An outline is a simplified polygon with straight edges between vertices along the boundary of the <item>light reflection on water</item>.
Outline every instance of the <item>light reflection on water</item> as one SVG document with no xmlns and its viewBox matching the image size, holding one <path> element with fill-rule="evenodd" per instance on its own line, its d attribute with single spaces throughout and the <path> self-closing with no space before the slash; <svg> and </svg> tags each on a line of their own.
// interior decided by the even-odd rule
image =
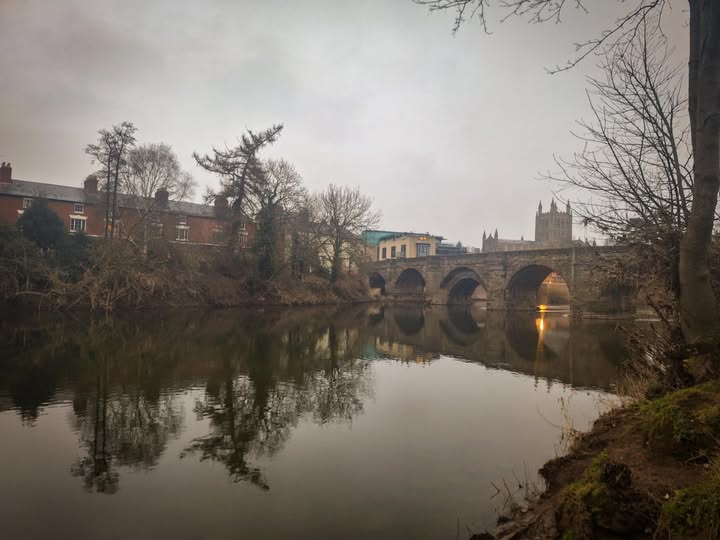
<svg viewBox="0 0 720 540">
<path fill-rule="evenodd" d="M 22 320 L 4 323 L 0 332 L 0 468 L 5 488 L 0 493 L 0 519 L 7 538 L 332 538 L 456 538 L 457 526 L 478 530 L 492 525 L 496 516 L 493 483 L 530 477 L 545 460 L 562 451 L 562 426 L 585 429 L 609 394 L 622 355 L 621 340 L 609 322 L 572 323 L 566 316 L 548 313 L 514 317 L 478 310 L 367 307 L 356 309 L 155 313 L 108 319 Z"/>
</svg>

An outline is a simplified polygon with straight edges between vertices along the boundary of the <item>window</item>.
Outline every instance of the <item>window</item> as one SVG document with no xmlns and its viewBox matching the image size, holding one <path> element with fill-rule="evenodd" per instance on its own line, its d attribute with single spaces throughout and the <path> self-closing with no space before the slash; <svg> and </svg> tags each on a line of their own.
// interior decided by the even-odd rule
<svg viewBox="0 0 720 540">
<path fill-rule="evenodd" d="M 406 258 L 406 244 L 402 244 L 400 247 L 400 257 L 404 258 L 405 256 Z"/>
<path fill-rule="evenodd" d="M 186 225 L 187 223 L 187 216 L 183 215 L 178 215 L 177 218 L 177 223 L 179 224 Z"/>
<path fill-rule="evenodd" d="M 86 220 L 82 219 L 74 218 L 70 218 L 70 232 L 86 232 Z"/>
<path fill-rule="evenodd" d="M 244 247 L 248 245 L 248 235 L 247 231 L 241 229 L 238 233 L 238 241 L 239 245 Z"/>
<path fill-rule="evenodd" d="M 29 208 L 30 207 L 32 203 L 32 199 L 28 198 L 24 198 L 22 202 L 22 208 L 25 209 Z"/>
<path fill-rule="evenodd" d="M 73 210 L 75 214 L 83 214 L 84 212 L 84 204 L 80 203 L 74 203 L 74 208 Z"/>
<path fill-rule="evenodd" d="M 382 249 L 382 259 L 386 259 L 387 257 L 387 249 L 388 248 L 384 247 Z"/>
<path fill-rule="evenodd" d="M 428 243 L 417 243 L 416 246 L 417 253 L 417 257 L 426 257 L 430 255 L 430 244 Z"/>
<path fill-rule="evenodd" d="M 224 231 L 222 227 L 216 227 L 213 231 L 213 243 L 218 244 L 220 244 L 224 242 Z"/>
<path fill-rule="evenodd" d="M 395 258 L 396 256 L 396 246 L 391 246 L 391 258 Z"/>
<path fill-rule="evenodd" d="M 176 231 L 176 240 L 179 241 L 188 241 L 189 237 L 189 228 L 185 227 L 178 227 Z"/>
<path fill-rule="evenodd" d="M 163 224 L 160 222 L 155 222 L 151 224 L 151 234 L 153 238 L 158 238 L 163 237 Z"/>
<path fill-rule="evenodd" d="M 238 229 L 238 230 L 243 231 L 247 230 L 246 229 L 246 224 L 244 223 L 240 223 Z"/>
</svg>

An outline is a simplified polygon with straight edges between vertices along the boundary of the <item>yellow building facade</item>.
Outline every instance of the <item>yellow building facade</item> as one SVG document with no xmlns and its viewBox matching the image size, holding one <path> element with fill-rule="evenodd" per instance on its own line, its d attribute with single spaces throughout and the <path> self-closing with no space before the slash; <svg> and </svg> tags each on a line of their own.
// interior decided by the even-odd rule
<svg viewBox="0 0 720 540">
<path fill-rule="evenodd" d="M 397 258 L 414 258 L 432 256 L 437 255 L 437 246 L 441 238 L 427 234 L 402 233 L 400 234 L 393 234 L 385 237 L 380 240 L 377 246 L 376 253 L 376 260 L 383 260 Z"/>
</svg>

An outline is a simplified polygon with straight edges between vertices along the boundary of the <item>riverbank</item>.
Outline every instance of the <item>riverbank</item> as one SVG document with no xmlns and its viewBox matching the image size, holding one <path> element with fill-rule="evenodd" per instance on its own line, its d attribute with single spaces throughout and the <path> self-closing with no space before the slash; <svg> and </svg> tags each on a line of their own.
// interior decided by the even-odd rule
<svg viewBox="0 0 720 540">
<path fill-rule="evenodd" d="M 50 311 L 78 309 L 100 311 L 173 307 L 233 307 L 275 305 L 314 305 L 354 303 L 372 300 L 368 284 L 358 275 L 341 275 L 331 281 L 329 271 L 320 265 L 302 272 L 294 272 L 289 268 L 280 268 L 270 277 L 260 275 L 254 250 L 235 250 L 208 247 L 202 249 L 160 241 L 151 244 L 145 252 L 130 241 L 115 241 L 103 245 L 83 236 L 63 235 L 62 244 L 52 249 L 43 249 L 23 236 L 17 228 L 4 226 L 0 230 L 0 302 Z"/>
<path fill-rule="evenodd" d="M 720 431 L 720 381 L 714 381 L 611 411 L 599 418 L 589 432 L 578 437 L 568 455 L 548 461 L 539 472 L 547 484 L 545 492 L 529 505 L 515 507 L 510 518 L 501 518 L 496 535 L 477 535 L 473 538 L 494 538 L 506 540 L 535 539 L 557 539 L 568 540 L 626 538 L 715 539 L 720 537 Z"/>
<path fill-rule="evenodd" d="M 192 274 L 181 272 L 166 276 L 155 272 L 149 275 L 128 277 L 125 286 L 117 288 L 86 286 L 82 283 L 69 287 L 57 287 L 40 291 L 22 292 L 4 299 L 3 303 L 21 308 L 45 311 L 83 310 L 97 311 L 157 309 L 162 308 L 224 308 L 266 306 L 308 306 L 354 304 L 372 301 L 373 297 L 362 279 L 355 276 L 345 276 L 333 282 L 321 277 L 307 276 L 302 279 L 275 279 L 264 281 L 249 279 L 234 279 L 215 274 Z"/>
</svg>

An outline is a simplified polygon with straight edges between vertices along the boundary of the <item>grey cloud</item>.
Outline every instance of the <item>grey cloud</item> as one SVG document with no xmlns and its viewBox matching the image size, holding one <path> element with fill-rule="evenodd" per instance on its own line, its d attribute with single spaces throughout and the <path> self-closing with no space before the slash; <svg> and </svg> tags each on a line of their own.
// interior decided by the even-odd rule
<svg viewBox="0 0 720 540">
<path fill-rule="evenodd" d="M 574 120 L 585 114 L 584 76 L 592 71 L 592 62 L 560 76 L 549 77 L 543 69 L 572 55 L 572 43 L 602 29 L 618 5 L 596 0 L 592 18 L 575 12 L 563 26 L 525 24 L 518 21 L 494 27 L 492 37 L 471 23 L 452 38 L 450 14 L 431 16 L 410 1 L 360 0 L 247 1 L 229 0 L 3 0 L 0 4 L 0 158 L 13 161 L 18 178 L 78 185 L 92 167 L 82 150 L 99 129 L 127 119 L 137 124 L 141 140 L 169 142 L 201 183 L 216 185 L 216 180 L 193 165 L 191 152 L 232 141 L 242 130 L 284 121 L 286 133 L 267 155 L 283 155 L 294 162 L 312 190 L 331 182 L 359 185 L 375 198 L 387 228 L 429 231 L 468 243 L 479 243 L 483 229 L 498 229 L 507 237 L 531 236 L 537 199 L 549 200 L 551 187 L 533 180 L 537 171 L 551 166 L 553 153 L 570 153 L 578 147 L 568 132 Z M 682 13 L 674 13 L 671 28 L 683 45 Z"/>
</svg>

